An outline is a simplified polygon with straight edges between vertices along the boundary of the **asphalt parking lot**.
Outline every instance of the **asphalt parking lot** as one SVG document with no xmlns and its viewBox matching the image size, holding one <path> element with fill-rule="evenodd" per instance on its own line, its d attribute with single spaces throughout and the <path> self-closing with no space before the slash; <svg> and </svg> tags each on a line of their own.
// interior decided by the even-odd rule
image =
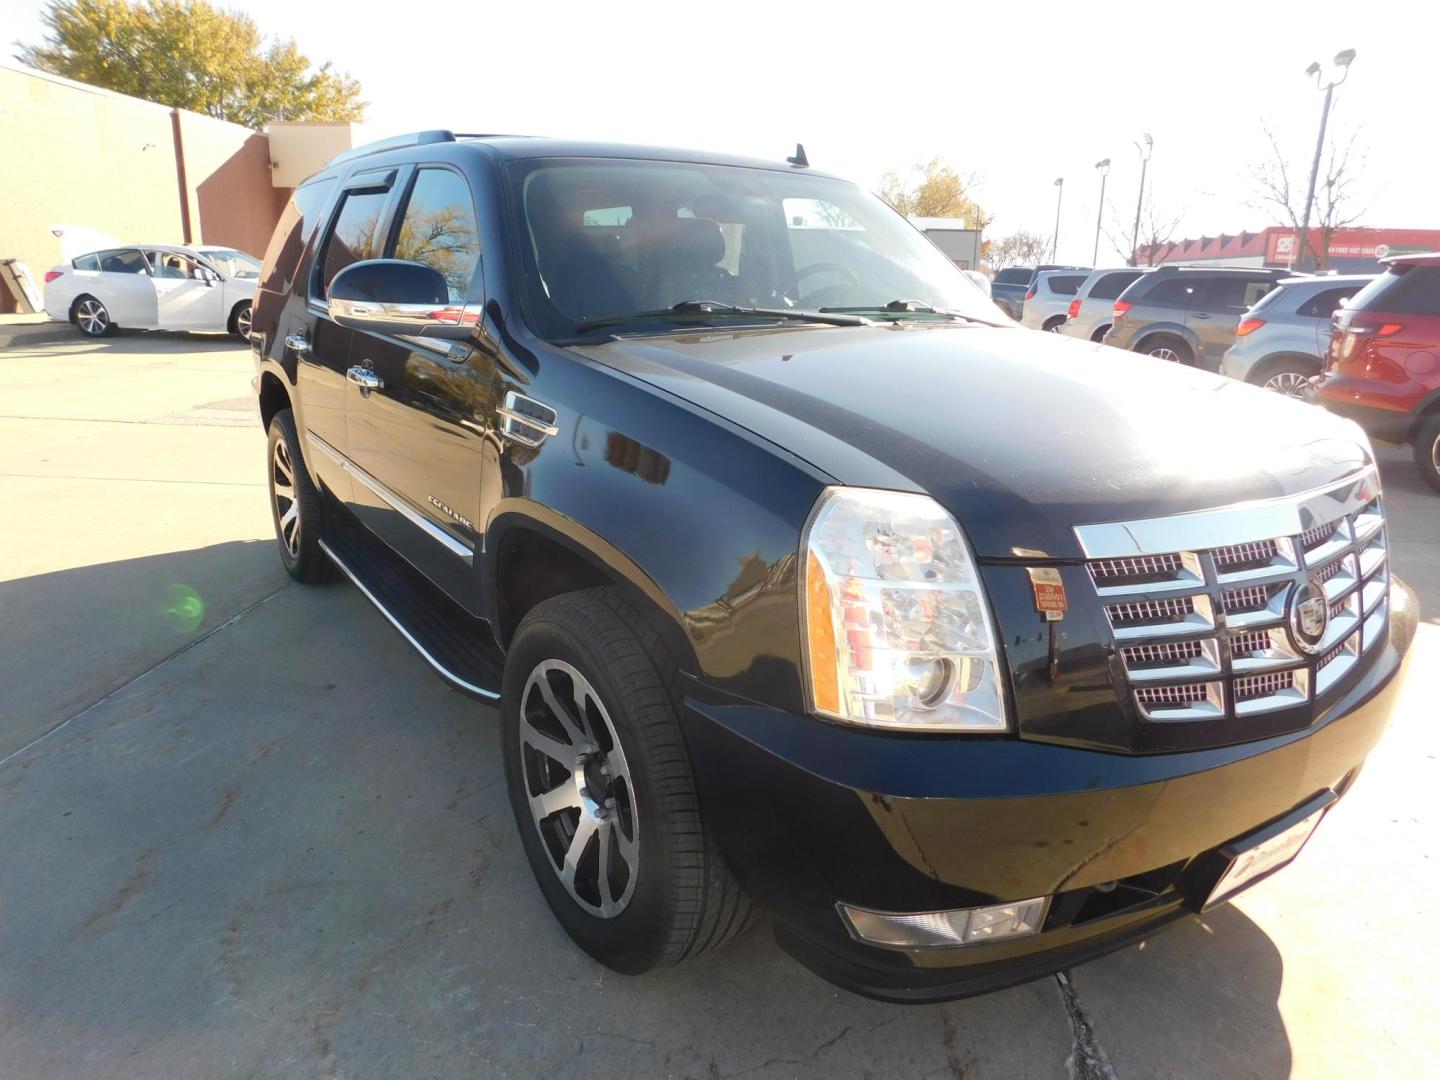
<svg viewBox="0 0 1440 1080">
<path fill-rule="evenodd" d="M 493 711 L 449 690 L 351 586 L 291 587 L 273 548 L 262 470 L 264 442 L 248 396 L 248 351 L 220 337 L 122 335 L 97 342 L 66 340 L 0 349 L 0 1077 L 474 1077 L 1232 1077 L 1440 1075 L 1431 964 L 1440 953 L 1440 733 L 1440 500 L 1420 483 L 1403 452 L 1382 450 L 1395 567 L 1421 594 L 1422 620 L 1397 717 L 1357 786 L 1292 867 L 1229 905 L 1125 952 L 1013 990 L 943 1006 L 889 1007 L 830 988 L 778 951 L 766 927 L 692 966 L 633 980 L 602 970 L 567 942 L 532 885 L 504 795 Z"/>
</svg>

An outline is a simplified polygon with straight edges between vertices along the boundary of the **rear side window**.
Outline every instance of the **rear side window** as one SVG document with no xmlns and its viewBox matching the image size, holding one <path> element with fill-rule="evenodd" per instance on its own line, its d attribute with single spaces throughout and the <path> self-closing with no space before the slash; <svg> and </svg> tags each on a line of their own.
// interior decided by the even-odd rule
<svg viewBox="0 0 1440 1080">
<path fill-rule="evenodd" d="M 1086 279 L 1086 275 L 1053 275 L 1048 278 L 1049 289 L 1053 294 L 1074 296 Z"/>
<path fill-rule="evenodd" d="M 995 275 L 993 282 L 997 284 L 1014 285 L 1020 285 L 1028 283 L 1032 274 L 1032 269 L 1024 267 L 1012 267 L 1001 270 Z"/>
<path fill-rule="evenodd" d="M 78 270 L 99 271 L 99 257 L 95 254 L 90 254 L 75 258 L 72 262 L 73 268 Z"/>
<path fill-rule="evenodd" d="M 276 227 L 264 257 L 259 288 L 287 293 L 292 286 L 304 251 L 314 234 L 336 183 L 333 178 L 303 185 L 295 190 L 287 204 Z"/>
<path fill-rule="evenodd" d="M 1137 298 L 1139 303 L 1156 306 L 1185 308 L 1190 306 L 1196 291 L 1196 281 L 1192 278 L 1179 277 L 1157 282 L 1141 296 Z"/>
<path fill-rule="evenodd" d="M 1440 266 L 1396 264 L 1358 292 L 1349 306 L 1349 310 L 1414 315 L 1440 315 Z"/>
<path fill-rule="evenodd" d="M 1097 280 L 1088 295 L 1090 299 L 1110 300 L 1118 298 L 1122 291 L 1141 276 L 1141 272 L 1119 272 L 1105 275 Z"/>
<path fill-rule="evenodd" d="M 479 257 L 478 231 L 472 196 L 467 182 L 458 174 L 447 169 L 428 168 L 419 170 L 410 192 L 395 242 L 393 258 L 423 263 L 439 271 L 446 279 L 450 301 L 460 302 L 466 299 Z"/>
<path fill-rule="evenodd" d="M 1208 282 L 1201 303 L 1202 307 L 1214 311 L 1240 313 L 1258 302 L 1276 286 L 1270 279 L 1249 279 L 1238 276 L 1214 277 Z"/>
<path fill-rule="evenodd" d="M 1302 317 L 1330 318 L 1341 305 L 1358 291 L 1358 286 L 1352 286 L 1324 290 L 1301 305 L 1296 313 Z"/>
<path fill-rule="evenodd" d="M 379 247 L 377 236 L 390 195 L 389 191 L 353 191 L 346 194 L 334 226 L 326 242 L 321 261 L 321 273 L 317 285 L 317 294 L 321 299 L 327 294 L 329 284 L 340 271 L 355 262 L 375 257 Z"/>
<path fill-rule="evenodd" d="M 103 272 L 141 274 L 148 273 L 148 264 L 139 250 L 125 249 L 98 253 L 99 268 Z"/>
</svg>

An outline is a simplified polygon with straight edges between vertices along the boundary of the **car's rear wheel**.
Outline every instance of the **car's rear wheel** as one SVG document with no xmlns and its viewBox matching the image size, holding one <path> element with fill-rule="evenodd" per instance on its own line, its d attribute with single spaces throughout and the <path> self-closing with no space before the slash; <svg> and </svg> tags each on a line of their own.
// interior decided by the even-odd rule
<svg viewBox="0 0 1440 1080">
<path fill-rule="evenodd" d="M 1110 324 L 1106 324 L 1098 327 L 1092 334 L 1090 340 L 1096 343 L 1102 342 L 1105 335 L 1110 331 Z"/>
<path fill-rule="evenodd" d="M 1046 322 L 1043 326 L 1044 332 L 1060 333 L 1063 326 L 1066 321 L 1066 317 L 1056 317 Z"/>
<path fill-rule="evenodd" d="M 750 925 L 755 911 L 704 828 L 695 784 L 669 685 L 670 672 L 656 633 L 617 589 L 607 588 L 566 594 L 543 602 L 525 617 L 515 634 L 506 663 L 501 704 L 502 733 L 508 790 L 524 849 L 539 888 L 559 922 L 578 945 L 602 964 L 629 975 L 677 962 L 724 943 Z"/>
<path fill-rule="evenodd" d="M 267 462 L 268 484 L 274 524 L 282 562 L 289 575 L 307 585 L 337 580 L 340 573 L 319 545 L 325 526 L 325 514 L 320 493 L 309 477 L 299 447 L 299 442 L 291 409 L 281 409 L 271 420 L 268 431 Z"/>
<path fill-rule="evenodd" d="M 1188 365 L 1193 362 L 1193 354 L 1188 344 L 1179 338 L 1169 335 L 1157 335 L 1144 340 L 1139 351 L 1161 360 Z"/>
<path fill-rule="evenodd" d="M 1265 389 L 1292 397 L 1301 397 L 1310 377 L 1317 373 L 1319 367 L 1299 359 L 1292 358 L 1273 361 L 1257 372 L 1253 381 Z"/>
<path fill-rule="evenodd" d="M 231 315 L 228 324 L 229 333 L 248 343 L 252 319 L 252 301 L 244 301 L 236 306 Z"/>
<path fill-rule="evenodd" d="M 1440 493 L 1440 414 L 1435 414 L 1422 421 L 1412 440 L 1412 448 L 1416 464 L 1425 482 Z"/>
<path fill-rule="evenodd" d="M 83 295 L 76 300 L 72 310 L 72 320 L 83 335 L 96 338 L 112 334 L 114 327 L 107 308 L 99 299 L 89 295 Z"/>
</svg>

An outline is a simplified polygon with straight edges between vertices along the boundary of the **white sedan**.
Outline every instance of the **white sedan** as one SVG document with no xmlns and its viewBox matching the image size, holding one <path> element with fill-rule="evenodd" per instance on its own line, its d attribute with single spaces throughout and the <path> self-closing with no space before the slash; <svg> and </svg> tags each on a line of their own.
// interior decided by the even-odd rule
<svg viewBox="0 0 1440 1080">
<path fill-rule="evenodd" d="M 50 317 L 71 322 L 85 335 L 98 338 L 120 327 L 151 330 L 226 331 L 248 341 L 252 304 L 262 264 L 250 256 L 230 248 L 209 246 L 138 245 L 94 251 L 56 266 L 45 274 L 44 307 Z"/>
</svg>

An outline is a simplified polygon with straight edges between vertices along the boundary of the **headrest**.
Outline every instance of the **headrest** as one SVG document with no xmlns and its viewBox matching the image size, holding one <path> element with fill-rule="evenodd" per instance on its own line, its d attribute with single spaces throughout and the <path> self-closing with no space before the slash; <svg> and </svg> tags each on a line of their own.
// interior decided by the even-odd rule
<svg viewBox="0 0 1440 1080">
<path fill-rule="evenodd" d="M 725 256 L 725 238 L 718 223 L 708 218 L 677 218 L 667 222 L 662 230 L 655 236 L 654 241 L 659 253 L 668 258 L 698 267 L 709 267 L 719 262 Z"/>
</svg>

